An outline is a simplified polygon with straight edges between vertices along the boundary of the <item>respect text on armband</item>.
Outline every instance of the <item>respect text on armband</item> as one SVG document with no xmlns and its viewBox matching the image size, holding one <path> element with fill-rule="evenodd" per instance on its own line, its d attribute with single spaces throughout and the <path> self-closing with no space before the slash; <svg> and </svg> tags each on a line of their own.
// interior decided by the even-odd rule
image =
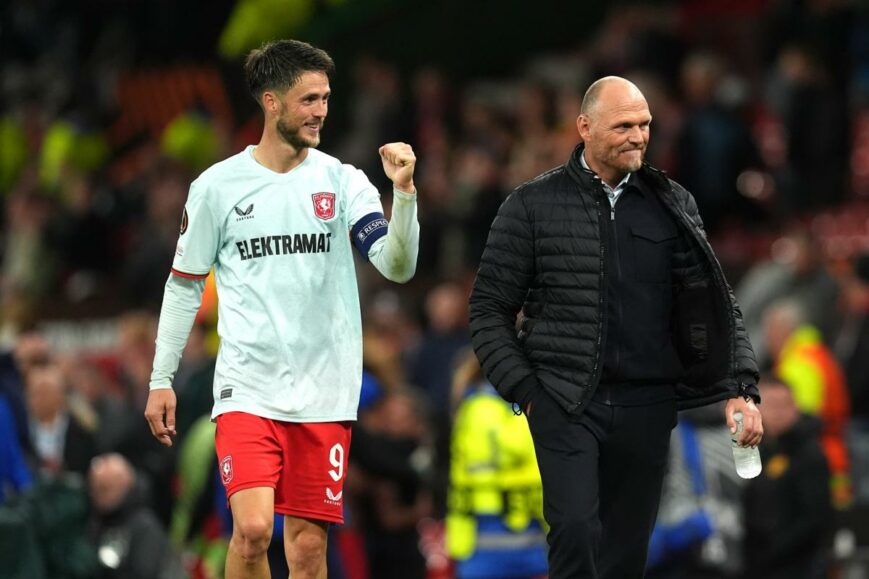
<svg viewBox="0 0 869 579">
<path fill-rule="evenodd" d="M 356 235 L 359 243 L 364 243 L 367 237 L 376 231 L 388 228 L 388 221 L 384 218 L 381 217 L 372 221 L 363 227 L 361 229 Z"/>
</svg>

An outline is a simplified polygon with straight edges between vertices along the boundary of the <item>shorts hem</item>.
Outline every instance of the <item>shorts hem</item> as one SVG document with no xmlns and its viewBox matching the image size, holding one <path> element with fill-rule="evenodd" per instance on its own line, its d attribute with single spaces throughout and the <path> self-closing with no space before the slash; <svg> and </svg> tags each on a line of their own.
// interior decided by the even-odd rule
<svg viewBox="0 0 869 579">
<path fill-rule="evenodd" d="M 227 498 L 227 502 L 229 502 L 230 497 L 240 491 L 255 488 L 271 488 L 272 490 L 276 490 L 276 483 L 269 481 L 253 481 L 251 482 L 245 482 L 231 488 L 226 488 Z"/>
<path fill-rule="evenodd" d="M 309 511 L 284 507 L 279 507 L 275 506 L 275 512 L 279 514 L 291 516 L 299 518 L 312 519 L 338 524 L 344 524 L 344 520 L 343 516 L 330 515 L 325 513 Z"/>
</svg>

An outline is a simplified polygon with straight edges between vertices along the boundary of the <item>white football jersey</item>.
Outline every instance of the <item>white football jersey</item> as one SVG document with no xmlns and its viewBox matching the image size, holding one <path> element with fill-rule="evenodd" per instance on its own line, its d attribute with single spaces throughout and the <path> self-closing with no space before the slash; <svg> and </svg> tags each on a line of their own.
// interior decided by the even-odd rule
<svg viewBox="0 0 869 579">
<path fill-rule="evenodd" d="M 241 411 L 276 420 L 306 422 L 356 420 L 362 369 L 362 337 L 360 307 L 353 257 L 354 244 L 366 258 L 371 245 L 388 232 L 379 193 L 361 171 L 313 148 L 304 161 L 288 173 L 275 173 L 253 159 L 253 145 L 210 168 L 191 184 L 172 270 L 175 275 L 202 279 L 214 267 L 219 300 L 217 329 L 221 340 L 215 373 L 213 417 L 232 411 Z"/>
</svg>

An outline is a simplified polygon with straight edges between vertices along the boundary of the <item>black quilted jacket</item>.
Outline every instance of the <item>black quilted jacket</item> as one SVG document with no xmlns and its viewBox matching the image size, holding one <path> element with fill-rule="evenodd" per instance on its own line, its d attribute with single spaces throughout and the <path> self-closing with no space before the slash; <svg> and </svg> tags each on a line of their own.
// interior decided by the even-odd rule
<svg viewBox="0 0 869 579">
<path fill-rule="evenodd" d="M 606 229 L 609 225 L 609 204 L 598 177 L 581 167 L 579 146 L 565 165 L 556 168 L 517 188 L 503 203 L 492 226 L 470 300 L 470 323 L 473 347 L 489 380 L 507 401 L 525 402 L 541 386 L 569 412 L 581 413 L 599 383 L 606 333 Z M 741 388 L 757 400 L 757 366 L 736 301 L 704 232 L 696 203 L 687 190 L 646 164 L 635 175 L 657 193 L 691 243 L 690 256 L 673 256 L 674 304 L 672 330 L 685 372 L 676 388 L 679 409 L 695 407 L 737 396 Z"/>
</svg>

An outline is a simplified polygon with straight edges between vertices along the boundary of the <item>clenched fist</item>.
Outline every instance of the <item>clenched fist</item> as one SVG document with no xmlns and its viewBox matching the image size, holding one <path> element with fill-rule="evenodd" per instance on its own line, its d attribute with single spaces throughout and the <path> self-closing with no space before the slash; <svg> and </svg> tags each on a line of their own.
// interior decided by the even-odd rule
<svg viewBox="0 0 869 579">
<path fill-rule="evenodd" d="M 393 183 L 396 188 L 401 191 L 407 193 L 415 193 L 415 189 L 413 181 L 413 176 L 416 160 L 414 153 L 411 146 L 405 143 L 398 142 L 396 143 L 389 143 L 380 147 L 379 151 L 382 161 L 385 174 Z"/>
</svg>

